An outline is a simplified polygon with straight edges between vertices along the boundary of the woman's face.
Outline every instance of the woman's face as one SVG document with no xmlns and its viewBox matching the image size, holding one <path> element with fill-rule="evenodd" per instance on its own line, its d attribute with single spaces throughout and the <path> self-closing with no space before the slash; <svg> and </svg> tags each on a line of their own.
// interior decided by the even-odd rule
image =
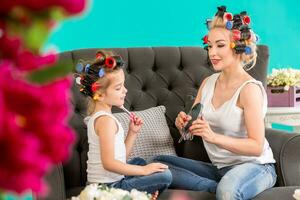
<svg viewBox="0 0 300 200">
<path fill-rule="evenodd" d="M 222 70 L 227 69 L 225 68 L 236 66 L 240 64 L 240 60 L 237 54 L 235 54 L 233 50 L 230 46 L 231 40 L 230 41 L 231 35 L 230 31 L 227 30 L 223 28 L 214 28 L 212 29 L 211 29 L 208 35 L 208 52 L 209 58 L 215 70 L 219 71 Z"/>
</svg>

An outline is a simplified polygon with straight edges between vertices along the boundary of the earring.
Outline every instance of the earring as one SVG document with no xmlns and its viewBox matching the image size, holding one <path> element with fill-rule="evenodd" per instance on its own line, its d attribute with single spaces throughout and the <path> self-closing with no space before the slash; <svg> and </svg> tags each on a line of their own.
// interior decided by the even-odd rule
<svg viewBox="0 0 300 200">
<path fill-rule="evenodd" d="M 95 101 L 101 100 L 100 99 L 100 98 L 99 94 L 94 94 L 93 99 Z"/>
</svg>

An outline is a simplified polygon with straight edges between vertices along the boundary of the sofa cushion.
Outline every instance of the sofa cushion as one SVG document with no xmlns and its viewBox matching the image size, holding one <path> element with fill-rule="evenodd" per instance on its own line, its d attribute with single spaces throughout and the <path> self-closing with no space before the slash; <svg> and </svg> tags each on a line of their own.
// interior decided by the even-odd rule
<svg viewBox="0 0 300 200">
<path fill-rule="evenodd" d="M 274 187 L 267 190 L 257 195 L 254 199 L 257 200 L 284 200 L 294 200 L 293 196 L 294 192 L 296 189 L 300 189 L 300 186 L 291 186 L 289 187 Z"/>
<path fill-rule="evenodd" d="M 154 107 L 141 111 L 133 112 L 138 116 L 142 118 L 144 122 L 138 136 L 136 140 L 131 154 L 129 158 L 137 157 L 141 157 L 147 159 L 153 156 L 158 155 L 176 155 L 175 150 L 169 128 L 166 121 L 165 114 L 166 108 L 163 106 L 157 106 L 159 107 Z M 119 120 L 122 125 L 124 129 L 125 136 L 127 135 L 129 123 L 129 117 L 126 113 L 122 112 L 123 113 L 115 113 L 114 116 Z"/>
</svg>

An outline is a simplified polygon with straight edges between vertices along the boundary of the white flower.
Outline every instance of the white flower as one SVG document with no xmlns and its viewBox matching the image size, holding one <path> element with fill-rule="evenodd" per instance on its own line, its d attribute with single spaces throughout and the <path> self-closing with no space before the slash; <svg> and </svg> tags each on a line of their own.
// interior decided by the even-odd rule
<svg viewBox="0 0 300 200">
<path fill-rule="evenodd" d="M 72 197 L 71 200 L 125 200 L 123 199 L 130 200 L 150 200 L 151 196 L 145 192 L 141 192 L 135 189 L 131 190 L 131 192 L 129 192 L 125 190 L 113 188 L 109 188 L 105 186 L 95 184 L 91 184 L 91 185 L 86 186 L 84 190 L 80 193 L 80 195 L 76 197 Z"/>
<path fill-rule="evenodd" d="M 148 196 L 145 192 L 141 192 L 135 189 L 133 189 L 132 191 L 131 189 L 130 196 L 131 196 L 133 200 L 149 200 L 149 194 Z"/>
<path fill-rule="evenodd" d="M 300 200 L 300 189 L 296 189 L 293 195 L 293 196 L 296 200 Z"/>
<path fill-rule="evenodd" d="M 127 195 L 129 196 L 130 193 L 127 191 L 119 189 L 113 188 L 111 188 L 110 191 L 110 193 L 114 196 L 116 200 L 122 200 L 123 197 Z"/>
<path fill-rule="evenodd" d="M 98 190 L 98 185 L 96 184 L 91 184 L 87 186 L 86 186 L 84 190 L 80 193 L 79 198 L 81 200 L 95 200 L 93 199 L 97 198 L 101 196 L 101 192 L 102 191 Z"/>
<path fill-rule="evenodd" d="M 268 86 L 276 87 L 277 86 L 287 86 L 286 88 L 289 86 L 300 86 L 300 70 L 293 69 L 289 68 L 284 68 L 280 69 L 273 69 L 271 75 L 270 74 L 267 78 L 267 82 Z"/>
</svg>

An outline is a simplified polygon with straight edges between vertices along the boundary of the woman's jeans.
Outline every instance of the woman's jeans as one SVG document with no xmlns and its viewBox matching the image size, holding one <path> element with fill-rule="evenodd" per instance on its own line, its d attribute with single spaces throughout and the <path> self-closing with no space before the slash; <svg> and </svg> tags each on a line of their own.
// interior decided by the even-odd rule
<svg viewBox="0 0 300 200">
<path fill-rule="evenodd" d="M 135 189 L 139 190 L 140 191 L 145 191 L 151 194 L 158 190 L 160 193 L 167 188 L 168 188 L 172 181 L 172 175 L 169 169 L 164 170 L 166 171 L 154 173 L 146 176 L 127 176 L 119 181 L 111 183 L 107 183 L 105 184 L 111 187 L 118 188 L 130 191 L 130 190 Z M 132 160 L 128 161 L 128 164 L 138 165 L 142 166 L 147 165 L 146 161 L 144 159 L 140 158 L 133 158 Z"/>
<path fill-rule="evenodd" d="M 210 192 L 215 193 L 218 200 L 242 200 L 251 199 L 263 191 L 275 185 L 277 176 L 275 170 L 274 164 L 264 164 L 246 163 L 223 168 L 219 169 L 210 163 L 207 163 L 190 159 L 173 156 L 169 156 L 158 156 L 153 158 L 152 162 L 159 162 L 167 164 L 172 174 L 173 180 L 170 186 L 171 188 Z"/>
</svg>

